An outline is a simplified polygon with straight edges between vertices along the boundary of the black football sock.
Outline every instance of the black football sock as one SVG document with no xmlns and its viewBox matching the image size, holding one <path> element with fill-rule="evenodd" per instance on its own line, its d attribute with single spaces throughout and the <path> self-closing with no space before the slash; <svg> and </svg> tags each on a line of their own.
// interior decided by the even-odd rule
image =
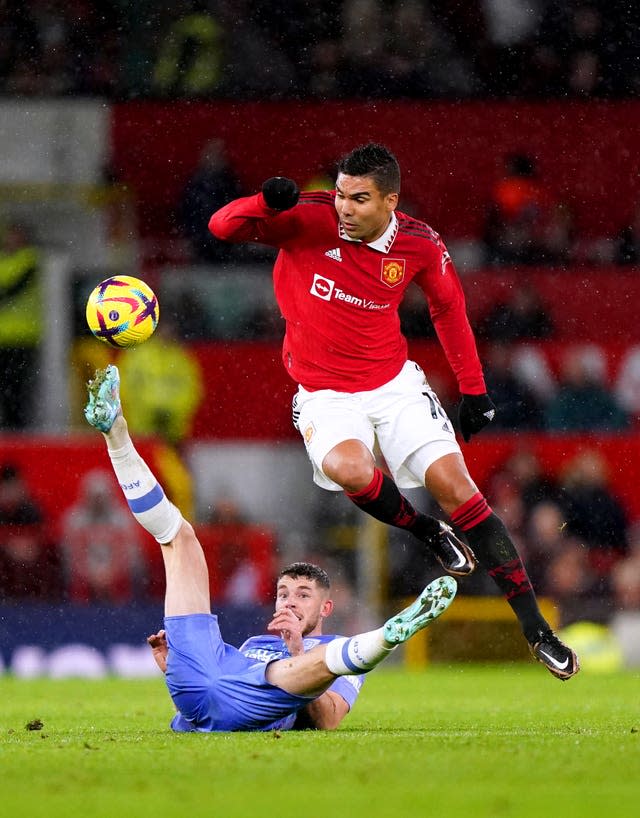
<svg viewBox="0 0 640 818">
<path fill-rule="evenodd" d="M 439 521 L 435 518 L 416 511 L 410 502 L 400 492 L 394 481 L 376 467 L 371 483 L 366 488 L 354 493 L 346 492 L 347 496 L 361 509 L 382 522 L 409 531 L 422 541 L 427 541 L 437 533 L 440 529 Z"/>
<path fill-rule="evenodd" d="M 492 510 L 483 495 L 479 492 L 451 515 L 451 521 L 462 529 L 478 561 L 487 571 L 503 594 L 517 616 L 526 639 L 530 642 L 536 641 L 539 630 L 550 628 L 540 611 L 534 591 L 521 558 L 502 521 Z"/>
</svg>

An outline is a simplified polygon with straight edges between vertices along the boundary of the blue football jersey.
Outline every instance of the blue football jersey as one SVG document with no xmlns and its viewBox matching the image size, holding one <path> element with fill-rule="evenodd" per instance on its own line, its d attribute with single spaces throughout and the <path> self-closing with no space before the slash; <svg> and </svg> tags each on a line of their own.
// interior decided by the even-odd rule
<svg viewBox="0 0 640 818">
<path fill-rule="evenodd" d="M 246 656 L 266 663 L 278 659 L 289 657 L 290 654 L 283 639 L 269 634 L 249 637 L 241 646 L 239 650 Z M 364 681 L 364 675 L 339 676 L 328 689 L 343 697 L 351 709 L 357 698 Z M 320 644 L 324 644 L 341 637 L 335 635 L 322 635 L 311 637 L 304 637 L 303 642 L 305 652 Z"/>
<path fill-rule="evenodd" d="M 171 724 L 172 729 L 179 732 L 201 732 L 247 730 L 289 730 L 294 726 L 298 713 L 311 699 L 287 692 L 265 681 L 266 663 L 291 656 L 280 636 L 264 635 L 251 637 L 238 649 L 224 642 L 221 637 L 216 616 L 209 614 L 196 614 L 186 616 L 166 617 L 165 622 L 169 651 L 165 680 L 178 711 Z M 342 696 L 351 708 L 363 684 L 363 676 L 337 677 L 328 689 Z M 305 651 L 339 637 L 329 635 L 304 638 Z"/>
</svg>

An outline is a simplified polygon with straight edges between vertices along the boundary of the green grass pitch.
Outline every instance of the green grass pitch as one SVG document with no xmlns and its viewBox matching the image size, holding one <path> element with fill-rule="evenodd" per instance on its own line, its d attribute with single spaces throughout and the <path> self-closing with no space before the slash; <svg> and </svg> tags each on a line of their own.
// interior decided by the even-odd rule
<svg viewBox="0 0 640 818">
<path fill-rule="evenodd" d="M 470 664 L 434 665 L 422 672 L 380 667 L 369 676 L 358 703 L 339 731 L 332 733 L 174 735 L 167 729 L 172 710 L 162 680 L 26 681 L 0 677 L 0 765 L 2 785 L 0 813 L 4 818 L 76 818 L 148 818 L 214 816 L 218 818 L 361 818 L 429 816 L 436 818 L 542 818 L 623 818 L 640 816 L 640 673 L 583 674 L 564 684 L 553 678 L 540 666 L 524 663 L 479 666 Z M 28 730 L 26 724 L 40 719 L 42 729 Z"/>
</svg>

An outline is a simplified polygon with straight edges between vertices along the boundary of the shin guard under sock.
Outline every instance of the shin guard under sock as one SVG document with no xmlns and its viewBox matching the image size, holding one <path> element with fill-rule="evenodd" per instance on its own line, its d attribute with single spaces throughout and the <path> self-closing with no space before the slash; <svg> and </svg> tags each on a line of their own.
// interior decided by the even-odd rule
<svg viewBox="0 0 640 818">
<path fill-rule="evenodd" d="M 329 670 L 336 675 L 344 675 L 363 674 L 372 669 L 390 654 L 395 649 L 384 640 L 383 627 L 374 631 L 363 633 L 350 638 L 342 637 L 333 640 L 326 645 L 325 662 Z"/>
<path fill-rule="evenodd" d="M 372 481 L 366 488 L 354 493 L 346 492 L 347 496 L 361 509 L 382 522 L 409 531 L 424 542 L 436 534 L 440 529 L 438 520 L 415 510 L 411 503 L 400 492 L 394 481 L 379 469 L 375 468 Z"/>
<path fill-rule="evenodd" d="M 114 471 L 131 511 L 138 522 L 161 544 L 166 544 L 174 538 L 183 522 L 182 515 L 175 505 L 169 501 L 161 487 L 143 459 L 139 455 L 132 442 L 128 440 L 124 445 L 116 449 L 108 448 L 108 452 Z"/>
<path fill-rule="evenodd" d="M 545 629 L 549 627 L 541 613 L 528 575 L 516 548 L 500 518 L 493 512 L 480 492 L 479 492 L 451 515 L 451 521 L 462 529 L 476 557 L 492 578 L 514 611 L 520 622 L 524 634 L 528 641 L 534 641 L 540 629 Z"/>
</svg>

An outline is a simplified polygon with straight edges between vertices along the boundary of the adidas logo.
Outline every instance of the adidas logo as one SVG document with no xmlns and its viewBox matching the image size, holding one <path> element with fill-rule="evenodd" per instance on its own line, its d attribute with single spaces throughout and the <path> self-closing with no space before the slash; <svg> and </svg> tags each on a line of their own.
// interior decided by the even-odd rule
<svg viewBox="0 0 640 818">
<path fill-rule="evenodd" d="M 325 253 L 326 256 L 338 262 L 342 262 L 341 252 L 339 248 L 335 248 L 327 251 Z"/>
</svg>

